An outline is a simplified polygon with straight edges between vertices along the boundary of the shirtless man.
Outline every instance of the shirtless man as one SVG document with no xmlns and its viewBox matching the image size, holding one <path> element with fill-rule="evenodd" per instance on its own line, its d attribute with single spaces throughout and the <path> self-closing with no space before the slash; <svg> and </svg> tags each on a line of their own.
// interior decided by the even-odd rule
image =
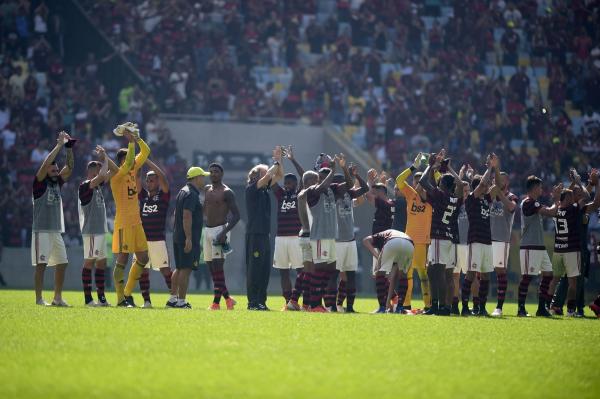
<svg viewBox="0 0 600 399">
<path fill-rule="evenodd" d="M 227 309 L 233 311 L 236 301 L 230 297 L 226 286 L 223 265 L 228 251 L 230 232 L 240 219 L 240 215 L 233 191 L 227 186 L 222 183 L 224 171 L 221 165 L 213 162 L 209 167 L 211 184 L 206 187 L 204 208 L 205 224 L 203 231 L 203 243 L 204 259 L 210 270 L 214 286 L 214 298 L 209 310 L 219 310 L 221 297 L 225 298 Z M 231 212 L 231 218 L 227 218 Z"/>
</svg>

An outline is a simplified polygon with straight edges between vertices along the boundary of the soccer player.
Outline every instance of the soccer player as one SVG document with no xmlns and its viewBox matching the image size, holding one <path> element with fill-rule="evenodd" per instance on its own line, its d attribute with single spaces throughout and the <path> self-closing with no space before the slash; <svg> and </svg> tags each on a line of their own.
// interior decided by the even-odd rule
<svg viewBox="0 0 600 399">
<path fill-rule="evenodd" d="M 494 154 L 490 154 L 487 159 L 487 169 L 483 176 L 476 175 L 471 182 L 472 192 L 466 197 L 465 206 L 469 223 L 468 238 L 468 252 L 467 271 L 462 288 L 462 307 L 461 316 L 467 316 L 474 315 L 486 317 L 489 315 L 486 309 L 487 297 L 489 290 L 489 276 L 493 269 L 492 248 L 490 218 L 490 205 L 497 190 L 490 190 L 494 171 L 498 164 L 498 157 Z M 477 279 L 479 273 L 479 309 L 472 313 L 468 306 L 473 281 Z"/>
<path fill-rule="evenodd" d="M 329 311 L 333 311 L 334 303 L 338 312 L 356 313 L 353 307 L 356 293 L 356 272 L 358 269 L 358 253 L 356 244 L 355 233 L 354 215 L 353 208 L 359 205 L 357 199 L 362 197 L 369 189 L 366 181 L 360 177 L 356 166 L 350 165 L 349 171 L 359 185 L 358 187 L 354 186 L 342 194 L 336 197 L 336 202 L 338 233 L 336 240 L 336 268 L 341 274 L 339 285 L 337 290 L 338 294 L 336 303 L 335 294 L 336 290 L 335 286 L 337 278 L 330 279 L 325 299 L 326 305 Z M 336 174 L 333 179 L 333 183 L 338 184 L 343 184 L 345 179 L 342 174 Z M 347 297 L 347 308 L 344 309 L 343 302 Z"/>
<path fill-rule="evenodd" d="M 453 292 L 453 274 L 456 263 L 456 246 L 459 242 L 458 233 L 458 216 L 463 200 L 463 184 L 458 175 L 450 165 L 450 160 L 444 160 L 445 151 L 441 150 L 435 158 L 434 164 L 427 167 L 420 180 L 420 184 L 427 191 L 427 201 L 432 205 L 431 244 L 428 251 L 428 272 L 431 289 L 432 305 L 430 309 L 423 314 L 428 315 L 440 315 L 445 316 L 450 315 L 451 302 L 447 302 L 447 292 Z M 439 185 L 435 182 L 434 171 L 440 171 L 444 173 L 439 180 Z"/>
<path fill-rule="evenodd" d="M 311 297 L 311 282 L 313 281 L 314 265 L 312 258 L 312 249 L 310 241 L 310 233 L 311 227 L 310 214 L 308 210 L 308 205 L 306 199 L 306 189 L 302 189 L 298 194 L 298 214 L 302 227 L 299 233 L 299 243 L 301 248 L 304 274 L 304 278 L 302 288 L 303 303 L 301 308 L 298 302 L 298 298 L 292 297 L 288 303 L 288 310 L 297 310 L 310 311 Z M 317 181 L 318 175 L 312 171 L 306 171 L 302 176 L 302 181 L 303 187 L 308 187 Z"/>
<path fill-rule="evenodd" d="M 595 197 L 593 202 L 587 202 L 588 196 L 581 195 L 581 187 L 576 195 L 573 190 L 569 189 L 562 190 L 560 197 L 560 203 L 554 220 L 555 224 L 555 237 L 553 261 L 553 279 L 550 290 L 551 294 L 562 275 L 566 275 L 568 279 L 567 304 L 567 316 L 572 317 L 576 316 L 576 295 L 578 280 L 581 270 L 581 250 L 580 225 L 584 217 L 588 214 L 596 211 L 600 205 L 600 190 L 596 189 Z M 593 169 L 590 175 L 591 185 L 598 187 L 598 171 Z"/>
<path fill-rule="evenodd" d="M 590 258 L 590 252 L 588 248 L 588 243 L 589 239 L 588 231 L 590 219 L 590 214 L 584 213 L 579 225 L 580 247 L 581 254 L 580 259 L 580 274 L 577 279 L 576 306 L 576 317 L 584 317 L 585 299 L 585 282 L 589 274 Z M 568 279 L 565 273 L 560 278 L 558 284 L 554 287 L 555 280 L 551 283 L 550 294 L 554 293 L 549 309 L 550 313 L 554 315 L 563 315 L 563 307 L 566 300 L 568 288 Z M 592 188 L 590 180 L 587 187 L 582 184 L 581 177 L 573 167 L 568 175 L 571 181 L 570 188 L 577 198 L 586 198 L 586 201 L 591 198 L 590 193 L 587 191 Z"/>
<path fill-rule="evenodd" d="M 219 310 L 221 297 L 225 298 L 227 309 L 233 311 L 236 301 L 229 294 L 225 283 L 224 264 L 229 248 L 230 232 L 240 219 L 240 215 L 234 192 L 222 182 L 224 171 L 222 165 L 213 162 L 209 167 L 211 184 L 206 187 L 205 194 L 204 212 L 206 225 L 203 229 L 202 235 L 203 241 L 204 260 L 208 265 L 211 272 L 214 288 L 214 299 L 208 310 Z"/>
<path fill-rule="evenodd" d="M 379 233 L 365 237 L 362 243 L 377 260 L 374 271 L 377 275 L 390 275 L 395 269 L 399 277 L 398 304 L 394 313 L 403 314 L 410 314 L 410 312 L 403 308 L 404 298 L 406 294 L 408 285 L 406 273 L 413 264 L 412 260 L 414 249 L 414 245 L 410 237 L 404 233 L 390 229 Z"/>
<path fill-rule="evenodd" d="M 78 190 L 78 200 L 79 222 L 83 240 L 84 254 L 84 262 L 82 270 L 82 278 L 85 306 L 110 306 L 105 296 L 106 245 L 107 222 L 106 213 L 106 208 L 102 190 L 103 186 L 110 177 L 109 164 L 105 150 L 101 146 L 97 146 L 95 150 L 101 162 L 91 161 L 87 164 L 86 180 L 81 183 Z M 92 284 L 92 271 L 95 267 L 94 275 L 97 289 L 98 303 L 94 302 L 91 294 Z"/>
<path fill-rule="evenodd" d="M 312 218 L 312 222 L 310 235 L 312 254 L 315 269 L 311 281 L 312 302 L 311 307 L 311 312 L 327 312 L 321 302 L 328 283 L 336 271 L 336 246 L 335 242 L 337 235 L 336 196 L 340 196 L 353 186 L 343 153 L 328 161 L 329 167 L 321 167 L 317 175 L 311 175 L 310 184 L 307 188 L 306 199 Z M 337 163 L 344 172 L 345 183 L 340 184 L 332 183 Z"/>
<path fill-rule="evenodd" d="M 429 281 L 426 270 L 427 252 L 427 248 L 430 242 L 430 236 L 432 213 L 432 207 L 427 201 L 427 195 L 423 187 L 418 183 L 422 176 L 422 172 L 415 173 L 420 166 L 422 161 L 422 154 L 419 153 L 411 166 L 398 175 L 396 179 L 396 185 L 403 194 L 407 202 L 407 221 L 406 232 L 412 240 L 414 244 L 414 253 L 411 267 L 408 271 L 408 290 L 402 307 L 407 310 L 411 310 L 411 304 L 414 270 L 416 269 L 420 279 L 424 302 L 426 310 L 431 306 L 431 299 L 429 287 Z M 407 177 L 413 173 L 413 187 L 406 183 Z M 430 162 L 433 162 L 435 157 L 431 155 Z"/>
<path fill-rule="evenodd" d="M 191 309 L 191 305 L 187 302 L 186 297 L 191 271 L 199 265 L 201 249 L 200 244 L 204 216 L 202 204 L 200 200 L 200 193 L 205 184 L 204 178 L 211 174 L 198 167 L 191 167 L 186 174 L 187 183 L 179 192 L 176 199 L 173 238 L 173 245 L 176 271 L 172 274 L 172 295 L 176 295 L 176 300 L 171 299 L 166 303 L 167 308 Z"/>
<path fill-rule="evenodd" d="M 178 295 L 172 290 L 172 271 L 170 265 L 166 242 L 165 231 L 167 212 L 169 207 L 170 195 L 169 184 L 163 171 L 151 160 L 147 158 L 146 163 L 150 169 L 145 176 L 146 189 L 141 182 L 137 182 L 140 189 L 138 196 L 140 202 L 141 218 L 143 227 L 147 238 L 148 246 L 149 260 L 140 279 L 140 288 L 144 301 L 144 308 L 151 308 L 149 268 L 160 271 L 171 294 L 168 302 L 175 303 Z"/>
<path fill-rule="evenodd" d="M 148 249 L 146 236 L 141 221 L 138 197 L 138 190 L 136 175 L 150 154 L 150 149 L 147 145 L 139 136 L 139 131 L 134 123 L 128 122 L 122 125 L 123 136 L 129 141 L 128 149 L 120 149 L 117 153 L 118 170 L 112 172 L 110 184 L 115 203 L 116 213 L 114 221 L 114 228 L 112 250 L 115 255 L 115 265 L 113 273 L 118 306 L 127 307 L 134 307 L 135 305 L 132 295 L 133 290 L 141 276 L 148 261 Z M 124 270 L 132 252 L 135 260 L 130 270 L 127 283 L 124 283 Z M 136 157 L 135 150 L 136 142 L 140 150 Z"/>
<path fill-rule="evenodd" d="M 282 158 L 282 148 L 278 145 L 273 152 L 273 164 L 270 168 L 266 165 L 260 164 L 252 168 L 248 175 L 246 191 L 246 206 L 248 217 L 245 242 L 246 258 L 248 310 L 270 311 L 266 304 L 271 262 L 271 243 L 270 239 L 271 217 L 271 200 L 269 194 L 270 187 L 283 177 Z"/>
<path fill-rule="evenodd" d="M 394 206 L 394 202 L 388 198 L 387 177 L 384 171 L 378 176 L 375 169 L 370 169 L 367 174 L 369 189 L 366 195 L 368 202 L 375 206 L 375 211 L 372 226 L 372 235 L 391 228 L 393 223 Z M 387 297 L 392 295 L 394 291 L 394 286 L 390 282 L 395 283 L 397 276 L 393 272 L 389 279 L 384 275 L 380 273 L 374 273 L 376 291 L 379 307 L 371 313 L 385 313 L 388 301 Z M 375 266 L 378 258 L 373 258 L 373 269 Z"/>
<path fill-rule="evenodd" d="M 284 175 L 283 188 L 278 183 L 272 182 L 272 190 L 277 202 L 277 233 L 275 240 L 273 267 L 279 270 L 281 281 L 282 293 L 285 300 L 285 304 L 282 310 L 287 310 L 289 302 L 293 298 L 297 302 L 303 288 L 304 276 L 301 247 L 298 234 L 302 228 L 298 213 L 298 192 L 302 190 L 302 183 L 298 184 L 298 178 L 292 173 Z M 302 177 L 305 171 L 294 158 L 291 146 L 283 152 L 294 165 L 298 173 Z M 293 291 L 289 272 L 292 268 L 296 269 L 297 275 Z M 293 303 L 292 305 L 293 310 L 300 310 Z"/>
<path fill-rule="evenodd" d="M 500 172 L 499 165 L 495 170 L 495 183 L 497 196 L 494 196 L 490 211 L 492 250 L 493 265 L 496 273 L 497 283 L 497 305 L 491 316 L 501 317 L 508 284 L 507 273 L 511 234 L 515 212 L 518 206 L 518 197 L 509 191 L 509 175 L 505 172 Z"/>
<path fill-rule="evenodd" d="M 542 274 L 538 292 L 538 307 L 536 316 L 552 317 L 546 308 L 546 302 L 550 300 L 549 291 L 549 286 L 553 278 L 552 265 L 544 244 L 542 217 L 556 217 L 562 189 L 561 185 L 553 186 L 552 195 L 554 203 L 551 207 L 543 206 L 538 201 L 542 194 L 542 180 L 535 176 L 528 176 L 526 183 L 527 197 L 521 202 L 521 219 L 522 231 L 520 248 L 521 278 L 518 294 L 518 317 L 529 317 L 525 308 L 525 304 L 529 286 L 533 275 Z"/>
<path fill-rule="evenodd" d="M 61 189 L 66 180 L 71 176 L 74 164 L 74 158 L 72 148 L 75 142 L 66 132 L 61 131 L 58 136 L 56 145 L 47 156 L 37 171 L 33 183 L 33 213 L 31 254 L 32 258 L 32 263 L 35 268 L 34 281 L 36 300 L 36 304 L 44 306 L 50 306 L 42 297 L 44 274 L 47 266 L 55 266 L 54 298 L 51 305 L 64 307 L 69 306 L 62 298 L 62 290 L 68 261 L 64 242 L 61 233 L 64 233 L 64 218 L 62 204 Z M 66 150 L 66 164 L 60 171 L 55 159 L 64 146 Z"/>
<path fill-rule="evenodd" d="M 458 215 L 458 222 L 459 242 L 457 245 L 456 265 L 453 272 L 453 278 L 452 291 L 448 290 L 448 301 L 452 302 L 451 310 L 451 314 L 456 315 L 460 315 L 459 305 L 460 283 L 460 273 L 466 274 L 468 269 L 467 265 L 468 261 L 468 235 L 469 225 L 468 218 L 464 203 L 470 192 L 470 182 L 466 180 L 463 180 L 463 191 L 462 196 L 463 202 Z"/>
</svg>

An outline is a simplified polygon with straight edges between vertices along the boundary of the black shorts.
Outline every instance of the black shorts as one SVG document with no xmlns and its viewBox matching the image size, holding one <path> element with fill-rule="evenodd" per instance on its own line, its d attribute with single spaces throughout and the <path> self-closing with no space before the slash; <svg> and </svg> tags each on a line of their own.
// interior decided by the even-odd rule
<svg viewBox="0 0 600 399">
<path fill-rule="evenodd" d="M 189 253 L 185 253 L 184 249 L 185 245 L 181 243 L 175 243 L 174 241 L 173 246 L 174 251 L 175 265 L 176 269 L 196 269 L 199 264 L 200 255 L 201 251 L 199 244 L 193 245 L 192 249 Z"/>
</svg>

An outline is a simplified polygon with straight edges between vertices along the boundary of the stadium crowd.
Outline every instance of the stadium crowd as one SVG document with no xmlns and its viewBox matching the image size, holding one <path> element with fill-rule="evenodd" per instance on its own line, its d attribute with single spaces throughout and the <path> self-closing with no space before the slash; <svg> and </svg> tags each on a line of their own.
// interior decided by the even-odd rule
<svg viewBox="0 0 600 399">
<path fill-rule="evenodd" d="M 600 151 L 600 61 L 598 1 L 527 1 L 509 2 L 494 0 L 420 2 L 404 0 L 326 1 L 168 1 L 97 2 L 86 0 L 82 3 L 92 21 L 146 78 L 163 109 L 174 112 L 211 114 L 219 118 L 273 117 L 305 118 L 316 124 L 328 120 L 341 127 L 383 164 L 394 171 L 410 162 L 406 155 L 421 150 L 443 147 L 453 151 L 466 148 L 465 159 L 481 165 L 481 155 L 493 150 L 516 166 L 512 177 L 520 180 L 533 172 L 537 164 L 549 165 L 543 174 L 551 178 L 563 173 L 570 164 L 588 165 L 588 161 Z M 286 66 L 292 75 L 286 81 L 281 74 Z"/>
<path fill-rule="evenodd" d="M 121 146 L 110 132 L 116 120 L 126 117 L 144 126 L 149 144 L 157 144 L 154 159 L 164 167 L 169 176 L 180 173 L 185 164 L 177 154 L 177 148 L 167 128 L 156 119 L 157 107 L 151 96 L 146 95 L 140 87 L 132 85 L 122 88 L 117 107 L 113 107 L 114 99 L 109 98 L 105 86 L 97 77 L 100 61 L 90 54 L 86 62 L 75 68 L 67 68 L 62 61 L 61 46 L 63 31 L 61 16 L 51 14 L 44 2 L 22 2 L 9 0 L 0 4 L 0 51 L 0 135 L 2 142 L 0 149 L 0 205 L 2 209 L 0 224 L 2 242 L 9 247 L 29 245 L 32 213 L 28 198 L 34 171 L 44 159 L 57 131 L 68 130 L 82 145 L 75 148 L 77 158 L 87 163 L 92 155 L 83 148 L 101 143 L 113 157 Z M 81 239 L 77 226 L 76 179 L 66 183 L 65 198 L 65 217 L 68 228 L 65 237 L 66 244 L 81 245 Z M 81 168 L 74 171 L 76 178 L 82 178 L 85 171 Z M 109 205 L 109 213 L 115 213 Z"/>
</svg>

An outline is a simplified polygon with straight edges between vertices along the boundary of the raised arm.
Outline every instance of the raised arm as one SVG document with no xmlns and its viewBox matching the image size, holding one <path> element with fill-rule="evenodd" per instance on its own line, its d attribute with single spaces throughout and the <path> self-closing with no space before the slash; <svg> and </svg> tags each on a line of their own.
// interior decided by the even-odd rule
<svg viewBox="0 0 600 399">
<path fill-rule="evenodd" d="M 65 144 L 67 140 L 67 135 L 65 131 L 61 131 L 58 136 L 56 145 L 46 157 L 40 166 L 36 173 L 36 177 L 37 181 L 41 181 L 45 179 L 47 175 L 48 166 L 52 164 L 55 160 L 60 151 Z"/>
<path fill-rule="evenodd" d="M 140 149 L 140 152 L 135 158 L 134 166 L 133 166 L 135 170 L 139 170 L 142 166 L 147 160 L 149 156 L 151 151 L 149 147 L 145 142 L 145 141 L 138 136 L 134 136 L 137 143 Z"/>
<path fill-rule="evenodd" d="M 449 162 L 448 167 L 448 172 L 454 177 L 455 181 L 455 196 L 460 198 L 463 194 L 464 186 L 464 182 L 452 167 Z"/>
<path fill-rule="evenodd" d="M 335 157 L 334 159 L 331 163 L 330 171 L 326 178 L 320 183 L 315 187 L 315 192 L 319 195 L 326 191 L 330 186 L 332 182 L 334 175 L 336 167 L 336 162 Z"/>
<path fill-rule="evenodd" d="M 122 176 L 128 173 L 134 167 L 135 155 L 135 144 L 134 137 L 129 133 L 125 131 L 124 136 L 129 140 L 128 147 L 128 151 L 125 159 L 122 165 L 118 169 L 116 176 Z"/>
<path fill-rule="evenodd" d="M 157 175 L 159 180 L 160 190 L 164 193 L 168 193 L 170 188 L 169 189 L 169 184 L 165 174 L 163 170 L 151 160 L 147 158 L 146 163 L 151 170 Z"/>
<path fill-rule="evenodd" d="M 356 165 L 352 165 L 349 169 L 351 174 L 355 179 L 355 183 L 353 187 L 349 190 L 350 196 L 358 201 L 359 199 L 364 198 L 363 195 L 369 191 L 369 187 L 366 181 L 362 178 L 358 172 L 358 169 Z M 357 186 L 358 183 L 358 188 Z"/>
<path fill-rule="evenodd" d="M 59 173 L 64 182 L 65 181 L 68 180 L 72 174 L 74 167 L 74 157 L 73 148 L 74 142 L 70 141 L 68 134 L 67 136 L 69 140 L 65 145 L 66 151 L 66 164 Z"/>
<path fill-rule="evenodd" d="M 560 196 L 562 191 L 564 187 L 561 182 L 560 184 L 554 186 L 552 191 L 553 205 L 550 207 L 543 206 L 539 209 L 538 213 L 546 217 L 555 217 L 557 213 L 560 201 Z"/>
<path fill-rule="evenodd" d="M 517 206 L 517 204 L 506 196 L 503 191 L 499 186 L 496 191 L 496 196 L 502 203 L 504 208 L 508 210 L 511 214 L 514 212 Z"/>
<path fill-rule="evenodd" d="M 96 152 L 99 157 L 102 164 L 101 168 L 97 176 L 93 178 L 90 182 L 90 188 L 94 188 L 100 185 L 105 182 L 109 173 L 108 163 L 107 158 L 105 151 L 101 146 L 96 146 Z"/>
<path fill-rule="evenodd" d="M 231 189 L 227 188 L 224 193 L 224 200 L 227 205 L 232 217 L 228 219 L 223 229 L 216 238 L 217 242 L 222 244 L 226 242 L 227 237 L 226 234 L 233 229 L 240 219 L 240 213 L 237 204 L 234 192 Z"/>
<path fill-rule="evenodd" d="M 353 186 L 354 185 L 352 177 L 347 166 L 346 160 L 344 155 L 342 152 L 337 158 L 336 160 L 342 169 L 344 175 L 345 185 L 345 189 L 346 191 L 350 190 Z"/>
<path fill-rule="evenodd" d="M 481 179 L 481 180 L 478 185 L 475 189 L 473 193 L 474 197 L 479 198 L 487 193 L 490 186 L 489 184 L 493 172 L 491 164 L 490 166 L 489 164 L 488 168 Z"/>
<path fill-rule="evenodd" d="M 396 178 L 396 185 L 398 189 L 402 189 L 405 185 L 407 185 L 406 181 L 408 177 L 418 169 L 421 161 L 422 154 L 423 153 L 419 152 L 414 160 L 412 165 L 399 174 Z"/>
<path fill-rule="evenodd" d="M 260 189 L 268 185 L 272 185 L 278 181 L 283 176 L 281 172 L 281 147 L 277 146 L 273 151 L 273 156 L 274 164 L 269 168 L 264 176 L 258 180 L 257 184 L 257 188 Z"/>
<path fill-rule="evenodd" d="M 600 208 L 600 187 L 598 183 L 599 179 L 599 172 L 597 169 L 593 169 L 590 173 L 590 185 L 595 187 L 595 192 L 594 201 L 590 203 L 586 204 L 586 213 L 592 213 L 596 211 L 596 210 Z"/>
<path fill-rule="evenodd" d="M 293 154 L 293 150 L 291 145 L 287 147 L 286 154 L 287 157 L 294 166 L 300 178 L 299 185 L 299 189 L 303 189 L 302 176 L 303 176 L 305 171 L 302 166 L 298 163 Z"/>
</svg>

